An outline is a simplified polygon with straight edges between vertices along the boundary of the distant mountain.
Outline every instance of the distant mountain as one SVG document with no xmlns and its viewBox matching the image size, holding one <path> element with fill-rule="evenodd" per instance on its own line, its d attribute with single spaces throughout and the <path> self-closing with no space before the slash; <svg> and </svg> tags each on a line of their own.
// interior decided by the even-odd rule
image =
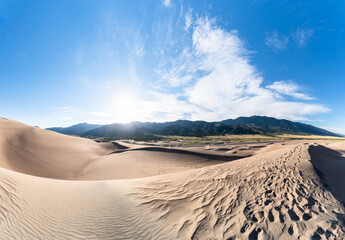
<svg viewBox="0 0 345 240">
<path fill-rule="evenodd" d="M 84 123 L 80 123 L 69 127 L 59 127 L 47 128 L 47 130 L 49 130 L 61 133 L 68 135 L 74 135 L 79 136 L 86 132 L 87 132 L 102 126 L 103 125 L 93 124 Z"/>
<path fill-rule="evenodd" d="M 291 121 L 283 119 L 282 120 L 271 117 L 259 116 L 254 116 L 250 117 L 240 117 L 234 120 L 230 119 L 222 121 L 222 123 L 227 124 L 236 123 L 245 125 L 254 129 L 257 129 L 263 133 L 273 133 L 277 134 L 282 133 L 305 134 L 319 135 L 326 136 L 339 136 L 339 135 L 331 132 L 324 129 L 320 128 L 307 124 L 296 122 Z"/>
<path fill-rule="evenodd" d="M 106 125 L 99 125 L 83 123 L 66 128 L 49 128 L 48 130 L 56 131 L 62 133 L 70 135 L 76 135 L 84 137 L 96 137 L 118 139 L 130 138 L 135 139 L 144 139 L 149 138 L 155 135 L 197 136 L 198 137 L 213 135 L 240 134 L 291 134 L 333 136 L 339 136 L 339 135 L 317 127 L 307 124 L 285 120 L 276 119 L 271 117 L 257 116 L 250 117 L 240 117 L 236 119 L 230 119 L 218 122 L 195 121 L 181 120 L 170 122 L 159 123 L 151 122 L 133 122 L 126 124 L 121 124 L 117 123 Z"/>
<path fill-rule="evenodd" d="M 234 126 L 234 124 L 229 125 L 216 122 L 195 121 L 181 120 L 177 120 L 179 121 L 160 123 L 148 123 L 134 122 L 127 124 L 112 124 L 103 126 L 87 132 L 81 135 L 85 137 L 99 137 L 126 138 L 141 138 L 148 135 L 167 135 L 190 136 L 198 136 L 198 137 L 210 135 L 222 135 L 235 133 L 239 126 Z M 243 130 L 237 132 L 245 134 L 249 133 L 253 134 L 258 133 L 246 128 L 247 127 L 243 126 Z"/>
</svg>

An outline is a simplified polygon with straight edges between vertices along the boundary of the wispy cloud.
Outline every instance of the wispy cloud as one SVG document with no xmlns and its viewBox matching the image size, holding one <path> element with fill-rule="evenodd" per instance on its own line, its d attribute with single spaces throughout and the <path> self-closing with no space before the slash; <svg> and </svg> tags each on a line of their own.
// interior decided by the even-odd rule
<svg viewBox="0 0 345 240">
<path fill-rule="evenodd" d="M 76 110 L 71 106 L 62 106 L 58 107 L 54 107 L 47 109 L 51 111 L 52 116 L 57 119 L 61 121 L 69 121 L 74 119 L 74 114 L 75 116 Z"/>
<path fill-rule="evenodd" d="M 172 6 L 172 0 L 162 0 L 162 3 L 164 7 L 168 7 L 167 8 Z"/>
<path fill-rule="evenodd" d="M 129 60 L 127 82 L 131 82 L 131 88 L 121 94 L 121 87 L 117 89 L 116 95 L 111 92 L 112 99 L 103 103 L 104 109 L 90 110 L 89 115 L 104 122 L 124 122 L 133 120 L 142 121 L 169 121 L 184 118 L 194 120 L 203 120 L 214 121 L 241 116 L 263 115 L 294 120 L 308 120 L 311 115 L 330 111 L 327 107 L 317 103 L 296 83 L 292 81 L 278 81 L 268 84 L 259 71 L 251 62 L 252 51 L 248 50 L 244 41 L 236 30 L 225 30 L 218 26 L 216 20 L 193 15 L 193 11 L 191 9 L 180 16 L 182 20 L 178 26 L 183 34 L 183 42 L 173 38 L 178 35 L 167 32 L 169 47 L 174 51 L 166 50 L 153 52 L 155 56 L 161 56 L 160 60 L 155 69 L 158 79 L 146 84 L 141 84 L 141 75 L 137 72 L 136 59 L 144 60 L 148 53 L 143 58 L 132 56 Z M 269 42 L 274 49 L 285 49 L 291 40 L 298 41 L 290 35 L 285 38 L 275 32 Z M 302 37 L 311 35 L 299 33 L 299 39 L 305 44 L 307 40 Z M 165 24 L 169 27 L 174 22 L 169 20 Z M 143 48 L 150 50 L 144 41 Z M 165 29 L 163 23 L 157 29 Z M 110 85 L 109 89 L 114 89 Z"/>
<path fill-rule="evenodd" d="M 72 112 L 76 110 L 71 106 L 61 106 L 59 107 L 55 107 L 49 108 L 49 110 L 58 111 Z"/>
<path fill-rule="evenodd" d="M 192 23 L 193 19 L 192 18 L 192 9 L 189 9 L 189 10 L 185 16 L 185 30 L 187 31 L 190 27 Z"/>
<path fill-rule="evenodd" d="M 294 34 L 292 36 L 294 40 L 294 41 L 297 45 L 302 47 L 305 46 L 308 41 L 310 41 L 310 38 L 313 36 L 314 32 L 312 29 L 304 29 L 298 28 Z"/>
<path fill-rule="evenodd" d="M 308 95 L 299 91 L 299 86 L 290 82 L 279 81 L 269 86 L 265 87 L 263 78 L 256 68 L 251 64 L 249 59 L 251 53 L 246 49 L 244 41 L 239 37 L 237 31 L 227 31 L 216 26 L 214 21 L 207 18 L 198 18 L 193 28 L 192 43 L 192 48 L 186 48 L 177 59 L 173 59 L 174 64 L 171 65 L 170 71 L 165 71 L 162 77 L 168 79 L 171 86 L 181 86 L 183 90 L 181 94 L 184 98 L 183 104 L 189 107 L 190 119 L 217 120 L 240 116 L 247 116 L 257 114 L 299 120 L 306 119 L 308 115 L 329 111 L 327 107 L 321 105 L 297 100 L 313 100 Z M 296 100 L 287 100 L 284 96 L 288 95 Z M 176 115 L 181 115 L 184 111 L 183 106 Z"/>
<path fill-rule="evenodd" d="M 193 80 L 197 78 L 197 73 L 200 73 L 199 68 L 200 63 L 199 59 L 195 54 L 193 49 L 185 48 L 180 55 L 164 64 L 164 66 L 157 70 L 161 78 L 169 84 L 174 87 L 176 87 L 187 84 Z"/>
<path fill-rule="evenodd" d="M 266 45 L 275 49 L 281 50 L 287 48 L 289 40 L 289 37 L 287 36 L 282 36 L 278 35 L 278 32 L 274 31 L 272 33 L 266 36 Z"/>
<path fill-rule="evenodd" d="M 280 50 L 286 49 L 289 45 L 290 44 L 294 44 L 299 47 L 304 47 L 310 40 L 314 34 L 314 30 L 312 29 L 306 28 L 302 28 L 298 27 L 296 30 L 287 34 L 279 33 L 276 31 L 271 32 L 266 34 L 266 37 L 265 42 L 267 46 L 272 48 L 277 51 Z"/>
<path fill-rule="evenodd" d="M 278 93 L 279 94 L 287 95 L 293 97 L 297 99 L 308 100 L 313 100 L 313 98 L 312 98 L 306 94 L 300 92 L 300 87 L 296 84 L 290 81 L 277 81 L 270 85 L 266 86 L 266 88 L 270 89 Z"/>
<path fill-rule="evenodd" d="M 103 117 L 111 117 L 111 114 L 110 114 L 106 112 L 90 112 L 89 114 L 91 115 Z"/>
</svg>

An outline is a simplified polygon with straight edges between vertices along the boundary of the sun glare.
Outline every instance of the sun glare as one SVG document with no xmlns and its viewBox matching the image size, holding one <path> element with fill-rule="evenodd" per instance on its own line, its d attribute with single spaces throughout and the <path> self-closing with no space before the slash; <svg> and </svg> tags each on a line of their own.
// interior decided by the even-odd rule
<svg viewBox="0 0 345 240">
<path fill-rule="evenodd" d="M 129 92 L 123 92 L 113 98 L 113 104 L 112 109 L 117 122 L 121 123 L 125 123 L 137 120 L 137 108 L 138 102 L 136 97 L 133 93 Z"/>
</svg>

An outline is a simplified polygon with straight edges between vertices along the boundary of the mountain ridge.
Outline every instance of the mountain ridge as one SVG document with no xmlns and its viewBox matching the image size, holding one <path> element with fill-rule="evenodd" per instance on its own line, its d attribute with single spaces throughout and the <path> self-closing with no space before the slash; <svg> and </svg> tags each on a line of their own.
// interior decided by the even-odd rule
<svg viewBox="0 0 345 240">
<path fill-rule="evenodd" d="M 283 119 L 277 119 L 272 117 L 262 116 L 253 116 L 249 117 L 241 117 L 234 119 L 227 119 L 222 121 L 214 122 L 201 121 L 181 120 L 160 123 L 154 122 L 132 122 L 124 124 L 117 123 L 102 125 L 83 123 L 78 124 L 65 128 L 48 128 L 46 129 L 69 135 L 74 135 L 83 137 L 96 138 L 100 137 L 117 139 L 132 138 L 145 138 L 149 136 L 160 135 L 167 135 L 190 136 L 200 137 L 213 135 L 242 134 L 289 134 L 310 135 L 333 136 L 342 136 L 340 135 L 312 125 Z"/>
<path fill-rule="evenodd" d="M 76 135 L 78 136 L 86 132 L 102 126 L 104 125 L 96 124 L 91 124 L 84 122 L 85 123 L 80 123 L 73 125 L 69 127 L 58 127 L 46 128 L 46 130 L 50 130 L 52 131 L 61 133 L 69 135 Z"/>
</svg>

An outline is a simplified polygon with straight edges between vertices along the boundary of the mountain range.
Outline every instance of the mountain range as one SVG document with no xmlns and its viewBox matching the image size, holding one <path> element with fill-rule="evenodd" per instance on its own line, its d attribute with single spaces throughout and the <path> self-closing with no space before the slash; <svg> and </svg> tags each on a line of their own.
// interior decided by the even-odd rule
<svg viewBox="0 0 345 240">
<path fill-rule="evenodd" d="M 61 133 L 68 135 L 71 135 L 80 136 L 85 133 L 92 130 L 102 126 L 104 125 L 92 124 L 84 123 L 80 123 L 69 127 L 59 127 L 47 128 L 47 130 L 49 130 Z"/>
<path fill-rule="evenodd" d="M 129 139 L 149 139 L 156 135 L 193 136 L 200 137 L 213 135 L 242 134 L 291 134 L 310 135 L 333 136 L 339 136 L 341 135 L 307 124 L 281 119 L 263 116 L 253 116 L 251 117 L 241 117 L 234 119 L 229 119 L 217 122 L 180 120 L 169 122 L 158 123 L 154 122 L 134 122 L 123 124 L 117 123 L 105 125 L 101 125 L 84 123 L 77 124 L 66 128 L 61 127 L 47 128 L 49 130 L 69 135 L 93 138 Z"/>
</svg>

